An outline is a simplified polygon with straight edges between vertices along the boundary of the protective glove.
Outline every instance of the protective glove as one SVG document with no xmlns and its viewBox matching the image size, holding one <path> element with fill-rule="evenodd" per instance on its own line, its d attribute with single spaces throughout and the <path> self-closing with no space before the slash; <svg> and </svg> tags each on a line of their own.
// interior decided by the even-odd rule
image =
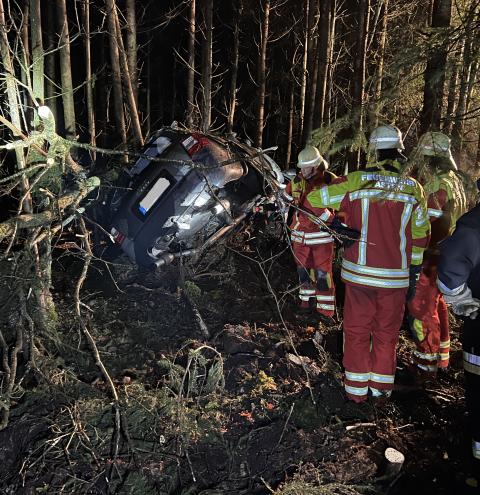
<svg viewBox="0 0 480 495">
<path fill-rule="evenodd" d="M 459 294 L 453 295 L 444 294 L 444 299 L 446 303 L 451 305 L 454 313 L 460 316 L 468 317 L 471 319 L 476 319 L 480 310 L 480 300 L 473 297 L 471 290 L 466 284 L 464 288 Z"/>
<path fill-rule="evenodd" d="M 407 292 L 406 297 L 407 302 L 411 301 L 414 297 L 416 293 L 416 286 L 419 279 L 422 267 L 421 265 L 411 265 L 409 271 L 409 284 Z"/>
<path fill-rule="evenodd" d="M 480 305 L 480 301 L 477 302 L 479 303 L 464 305 L 453 305 L 452 308 L 453 312 L 458 315 L 461 316 L 467 317 L 471 319 L 476 319 L 479 313 Z"/>
<path fill-rule="evenodd" d="M 342 245 L 347 248 L 351 246 L 360 239 L 360 233 L 357 229 L 353 229 L 342 223 L 338 217 L 335 217 L 331 223 L 328 226 L 332 231 L 339 235 Z"/>
</svg>

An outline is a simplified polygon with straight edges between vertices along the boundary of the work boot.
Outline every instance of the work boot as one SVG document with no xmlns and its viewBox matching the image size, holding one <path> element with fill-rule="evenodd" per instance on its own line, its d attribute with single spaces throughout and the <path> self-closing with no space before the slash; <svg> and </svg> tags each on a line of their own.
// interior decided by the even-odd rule
<svg viewBox="0 0 480 495">
<path fill-rule="evenodd" d="M 422 389 L 430 388 L 435 386 L 436 382 L 436 373 L 423 370 L 415 364 L 410 364 L 407 368 L 413 378 L 414 384 L 417 388 Z"/>
</svg>

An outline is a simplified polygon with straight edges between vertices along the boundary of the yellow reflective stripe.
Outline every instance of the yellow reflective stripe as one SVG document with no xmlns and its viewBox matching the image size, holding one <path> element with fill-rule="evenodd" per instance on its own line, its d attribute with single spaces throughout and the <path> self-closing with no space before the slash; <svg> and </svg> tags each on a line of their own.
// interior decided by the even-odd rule
<svg viewBox="0 0 480 495">
<path fill-rule="evenodd" d="M 345 194 L 341 194 L 339 195 L 335 195 L 330 197 L 330 204 L 341 203 L 341 202 L 345 196 Z"/>
<path fill-rule="evenodd" d="M 353 387 L 349 385 L 345 385 L 345 391 L 350 394 L 353 395 L 360 396 L 367 395 L 368 391 L 368 386 L 364 387 Z"/>
<path fill-rule="evenodd" d="M 317 301 L 333 301 L 335 300 L 335 296 L 326 295 L 316 295 Z"/>
<path fill-rule="evenodd" d="M 388 192 L 382 189 L 361 189 L 363 190 L 354 191 L 349 194 L 351 200 L 366 198 L 374 198 L 378 200 L 390 200 L 399 201 L 412 204 L 413 206 L 417 201 L 415 197 L 407 194 L 402 193 Z"/>
<path fill-rule="evenodd" d="M 320 214 L 320 219 L 324 221 L 327 221 L 332 215 L 332 213 L 331 212 L 327 210 L 321 216 Z"/>
<path fill-rule="evenodd" d="M 379 383 L 386 383 L 391 384 L 389 383 L 394 383 L 394 375 L 388 375 L 373 373 L 374 372 L 370 373 L 370 380 Z"/>
<path fill-rule="evenodd" d="M 446 348 L 450 346 L 450 340 L 446 341 L 441 341 L 440 344 L 440 348 Z"/>
<path fill-rule="evenodd" d="M 438 353 L 422 353 L 418 351 L 414 351 L 414 355 L 419 358 L 429 361 L 436 361 L 438 358 Z"/>
<path fill-rule="evenodd" d="M 416 210 L 415 221 L 415 225 L 418 227 L 428 224 L 428 215 L 424 208 L 420 206 L 418 206 Z"/>
<path fill-rule="evenodd" d="M 344 259 L 342 262 L 342 266 L 346 269 L 360 274 L 371 275 L 381 277 L 396 277 L 400 278 L 409 277 L 409 273 L 408 269 L 389 269 L 372 267 L 366 266 L 362 266 L 352 262 Z"/>
<path fill-rule="evenodd" d="M 423 250 L 422 248 L 422 252 L 417 252 L 413 250 L 412 249 L 412 254 L 411 258 L 412 262 L 415 261 L 417 261 L 422 262 L 423 258 Z M 420 264 L 419 262 L 418 264 Z M 415 250 L 415 247 L 414 248 Z"/>
<path fill-rule="evenodd" d="M 322 309 L 332 311 L 336 310 L 334 305 L 322 304 L 317 304 L 317 309 Z"/>
<path fill-rule="evenodd" d="M 413 207 L 412 204 L 406 204 L 402 213 L 400 230 L 399 232 L 401 241 L 400 244 L 400 251 L 402 258 L 402 268 L 405 269 L 408 267 L 406 251 L 406 246 L 407 242 L 406 235 L 406 228 L 409 221 L 410 220 Z"/>
<path fill-rule="evenodd" d="M 362 265 L 366 265 L 367 246 L 368 230 L 369 206 L 369 198 L 361 198 L 362 217 L 361 240 L 359 243 L 359 247 L 358 264 Z"/>
<path fill-rule="evenodd" d="M 304 242 L 305 245 L 310 245 L 333 243 L 333 239 L 331 236 L 330 238 L 320 239 L 305 239 Z"/>
<path fill-rule="evenodd" d="M 327 232 L 305 232 L 307 233 L 303 233 L 305 238 L 308 239 L 318 238 L 331 237 L 329 233 Z"/>
<path fill-rule="evenodd" d="M 407 288 L 409 284 L 409 280 L 399 279 L 395 280 L 391 279 L 387 279 L 373 278 L 365 276 L 361 276 L 353 274 L 342 269 L 341 276 L 346 281 L 357 283 L 361 285 L 371 286 L 375 287 L 384 288 Z"/>
<path fill-rule="evenodd" d="M 322 201 L 325 205 L 328 205 L 329 203 L 329 196 L 328 189 L 329 188 L 325 187 L 319 190 L 320 193 Z"/>
<path fill-rule="evenodd" d="M 447 353 L 440 353 L 439 356 L 440 360 L 445 361 L 443 360 L 448 360 L 449 358 L 449 352 L 445 352 Z"/>
<path fill-rule="evenodd" d="M 422 342 L 422 341 L 425 337 L 425 333 L 423 330 L 423 324 L 420 320 L 414 319 L 411 326 L 413 331 L 413 332 L 417 338 L 418 341 Z"/>
<path fill-rule="evenodd" d="M 443 211 L 441 210 L 430 208 L 427 211 L 428 216 L 431 217 L 439 218 L 443 216 Z"/>
<path fill-rule="evenodd" d="M 368 382 L 370 379 L 370 373 L 357 373 L 355 372 L 345 371 L 345 378 L 348 380 L 359 382 Z"/>
<path fill-rule="evenodd" d="M 415 334 L 415 335 L 420 342 L 424 340 L 425 337 L 422 320 L 414 319 L 411 325 L 412 329 Z"/>
</svg>

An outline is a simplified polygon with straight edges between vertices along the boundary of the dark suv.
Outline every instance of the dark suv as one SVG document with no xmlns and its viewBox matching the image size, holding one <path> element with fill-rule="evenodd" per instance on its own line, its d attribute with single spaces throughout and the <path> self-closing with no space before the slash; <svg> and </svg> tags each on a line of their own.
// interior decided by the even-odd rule
<svg viewBox="0 0 480 495">
<path fill-rule="evenodd" d="M 170 127 L 160 130 L 148 141 L 142 156 L 124 175 L 110 202 L 113 213 L 111 233 L 115 241 L 132 260 L 139 265 L 167 264 L 177 257 L 192 254 L 216 241 L 245 219 L 247 215 L 260 209 L 262 204 L 273 200 L 277 191 L 284 187 L 282 172 L 276 163 L 265 154 L 238 140 L 180 130 Z"/>
</svg>

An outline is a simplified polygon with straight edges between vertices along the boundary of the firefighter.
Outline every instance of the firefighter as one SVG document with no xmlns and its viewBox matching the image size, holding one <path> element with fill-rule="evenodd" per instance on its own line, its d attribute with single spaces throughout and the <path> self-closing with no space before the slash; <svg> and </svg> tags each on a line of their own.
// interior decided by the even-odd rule
<svg viewBox="0 0 480 495">
<path fill-rule="evenodd" d="M 424 257 L 422 269 L 413 297 L 408 304 L 410 326 L 417 347 L 414 353 L 414 360 L 420 374 L 418 377 L 420 381 L 428 381 L 434 377 L 438 369 L 446 369 L 449 363 L 450 336 L 449 332 L 448 311 L 444 300 L 436 284 L 439 255 L 438 243 L 453 233 L 457 219 L 467 211 L 467 202 L 462 180 L 456 175 L 457 167 L 450 151 L 450 139 L 445 134 L 438 132 L 428 132 L 420 138 L 413 160 L 421 160 L 424 166 L 420 171 L 420 180 L 425 183 L 424 187 L 427 195 L 428 215 L 431 225 L 431 238 Z"/>
<path fill-rule="evenodd" d="M 299 292 L 300 304 L 299 314 L 312 313 L 330 318 L 334 316 L 335 308 L 335 290 L 332 273 L 332 267 L 334 251 L 334 240 L 328 232 L 322 231 L 318 225 L 312 221 L 311 216 L 303 210 L 306 195 L 314 189 L 330 183 L 336 176 L 327 170 L 329 165 L 315 146 L 307 146 L 298 154 L 298 164 L 299 172 L 287 186 L 284 195 L 294 209 L 290 226 L 292 246 L 300 284 Z M 330 222 L 334 215 L 327 209 L 323 209 L 318 215 L 323 222 Z"/>
<path fill-rule="evenodd" d="M 463 317 L 464 323 L 462 336 L 464 369 L 469 428 L 472 439 L 473 467 L 472 472 L 477 474 L 477 488 L 480 485 L 480 318 L 480 206 L 478 205 L 458 220 L 456 229 L 452 236 L 444 241 L 440 246 L 441 254 L 438 269 L 438 288 L 443 293 L 446 303 L 451 305 L 454 313 Z"/>
<path fill-rule="evenodd" d="M 306 206 L 312 208 L 330 208 L 343 213 L 346 222 L 350 227 L 361 231 L 360 240 L 344 250 L 341 275 L 346 287 L 343 328 L 344 332 L 344 345 L 345 391 L 348 399 L 360 403 L 367 400 L 369 390 L 373 397 L 389 397 L 393 388 L 396 365 L 396 347 L 403 316 L 407 289 L 414 284 L 428 240 L 430 229 L 426 211 L 426 198 L 422 187 L 416 180 L 401 174 L 405 159 L 401 152 L 404 148 L 401 133 L 397 127 L 382 124 L 371 133 L 368 150 L 375 155 L 375 160 L 367 165 L 366 169 L 352 172 L 344 177 L 334 179 L 331 184 L 308 194 Z"/>
</svg>

